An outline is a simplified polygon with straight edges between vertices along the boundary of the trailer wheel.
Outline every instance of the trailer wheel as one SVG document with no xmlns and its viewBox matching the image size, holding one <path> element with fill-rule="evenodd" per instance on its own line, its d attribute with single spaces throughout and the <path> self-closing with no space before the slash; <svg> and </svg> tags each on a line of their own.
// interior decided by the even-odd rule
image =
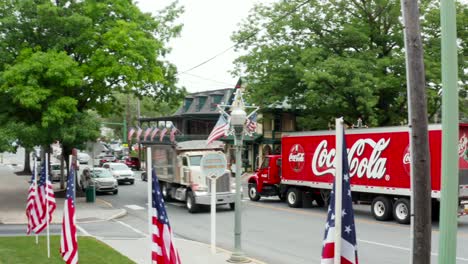
<svg viewBox="0 0 468 264">
<path fill-rule="evenodd" d="M 392 201 L 387 197 L 383 196 L 379 196 L 375 198 L 374 199 L 371 206 L 372 214 L 376 220 L 381 221 L 386 221 L 391 219 L 392 215 Z"/>
<path fill-rule="evenodd" d="M 398 223 L 403 224 L 409 224 L 410 222 L 410 203 L 409 199 L 405 198 L 399 198 L 395 203 L 393 207 L 394 217 L 394 218 Z"/>
<path fill-rule="evenodd" d="M 186 205 L 189 212 L 190 213 L 195 213 L 199 211 L 199 205 L 197 204 L 196 203 L 193 192 L 192 191 L 188 191 L 187 194 Z"/>
<path fill-rule="evenodd" d="M 249 183 L 248 188 L 248 193 L 250 200 L 255 201 L 256 201 L 260 200 L 260 196 L 257 191 L 257 185 L 254 183 Z"/>
<path fill-rule="evenodd" d="M 302 191 L 296 188 L 289 188 L 287 192 L 287 202 L 290 207 L 297 208 L 302 206 Z"/>
</svg>

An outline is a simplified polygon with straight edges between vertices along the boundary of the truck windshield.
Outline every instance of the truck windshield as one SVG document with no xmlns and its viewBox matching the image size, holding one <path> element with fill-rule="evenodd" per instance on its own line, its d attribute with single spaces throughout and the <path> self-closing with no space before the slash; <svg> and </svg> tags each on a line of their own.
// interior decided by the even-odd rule
<svg viewBox="0 0 468 264">
<path fill-rule="evenodd" d="M 200 166 L 201 158 L 202 160 L 202 155 L 198 155 L 196 156 L 190 156 L 189 158 L 190 162 L 190 166 Z"/>
</svg>

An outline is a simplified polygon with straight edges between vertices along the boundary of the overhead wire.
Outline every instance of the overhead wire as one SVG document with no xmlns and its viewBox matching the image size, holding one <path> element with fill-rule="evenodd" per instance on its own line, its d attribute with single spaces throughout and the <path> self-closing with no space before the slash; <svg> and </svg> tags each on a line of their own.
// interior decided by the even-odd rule
<svg viewBox="0 0 468 264">
<path fill-rule="evenodd" d="M 176 74 L 176 75 L 187 74 L 188 72 L 193 70 L 211 61 L 230 50 L 234 48 L 237 44 L 233 44 L 233 45 L 218 53 L 206 60 L 186 70 Z M 300 8 L 312 0 L 306 0 L 304 1 L 299 4 L 292 10 L 288 12 L 269 23 L 265 28 L 268 28 L 271 25 L 276 23 L 290 15 L 294 13 Z M 238 43 L 241 43 L 253 37 L 259 33 L 264 28 L 260 28 L 245 37 L 240 39 Z"/>
</svg>

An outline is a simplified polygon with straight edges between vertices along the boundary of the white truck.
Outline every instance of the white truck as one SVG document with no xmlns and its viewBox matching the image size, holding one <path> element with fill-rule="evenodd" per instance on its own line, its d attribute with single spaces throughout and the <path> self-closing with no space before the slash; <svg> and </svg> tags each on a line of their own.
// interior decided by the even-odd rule
<svg viewBox="0 0 468 264">
<path fill-rule="evenodd" d="M 224 151 L 224 144 L 220 141 L 214 141 L 207 146 L 205 140 L 192 140 L 170 145 L 152 145 L 152 165 L 155 170 L 160 184 L 161 192 L 166 202 L 172 199 L 185 202 L 189 212 L 192 213 L 199 211 L 201 205 L 211 205 L 211 180 L 203 176 L 200 165 L 203 155 L 207 153 L 214 152 Z M 228 204 L 232 211 L 235 207 L 235 182 L 230 171 L 226 169 L 225 173 L 216 180 L 216 203 L 220 205 L 223 204 Z"/>
</svg>

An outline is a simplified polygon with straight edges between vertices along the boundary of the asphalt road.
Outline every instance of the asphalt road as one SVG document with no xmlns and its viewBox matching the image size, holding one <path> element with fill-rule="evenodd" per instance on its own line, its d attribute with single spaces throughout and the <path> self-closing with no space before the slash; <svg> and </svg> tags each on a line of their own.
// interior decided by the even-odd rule
<svg viewBox="0 0 468 264">
<path fill-rule="evenodd" d="M 326 216 L 326 210 L 322 208 L 308 208 L 298 209 L 289 207 L 275 198 L 263 199 L 258 202 L 252 202 L 244 198 L 243 203 L 244 208 L 242 216 L 242 248 L 246 255 L 271 264 L 295 263 L 299 264 L 314 263 L 319 263 L 320 259 Z M 394 264 L 409 263 L 410 257 L 410 227 L 392 222 L 378 222 L 371 217 L 369 205 L 355 205 L 355 213 L 357 230 L 359 263 L 371 263 Z M 142 182 L 137 175 L 136 185 L 119 185 L 119 195 L 100 195 L 99 198 L 107 201 L 115 207 L 127 209 L 128 215 L 118 220 L 118 226 L 126 225 L 127 229 L 142 234 L 148 231 L 146 204 L 146 182 Z M 209 208 L 197 214 L 191 214 L 187 212 L 184 203 L 170 202 L 166 206 L 172 227 L 176 236 L 203 242 L 210 243 L 210 215 Z M 234 250 L 234 212 L 229 210 L 228 206 L 217 206 L 217 246 L 230 250 Z M 468 243 L 468 217 L 459 219 L 458 240 L 458 254 L 457 263 L 468 263 L 468 252 L 463 249 Z M 438 224 L 434 222 L 432 237 L 432 262 L 437 264 L 438 241 L 439 237 Z"/>
</svg>

